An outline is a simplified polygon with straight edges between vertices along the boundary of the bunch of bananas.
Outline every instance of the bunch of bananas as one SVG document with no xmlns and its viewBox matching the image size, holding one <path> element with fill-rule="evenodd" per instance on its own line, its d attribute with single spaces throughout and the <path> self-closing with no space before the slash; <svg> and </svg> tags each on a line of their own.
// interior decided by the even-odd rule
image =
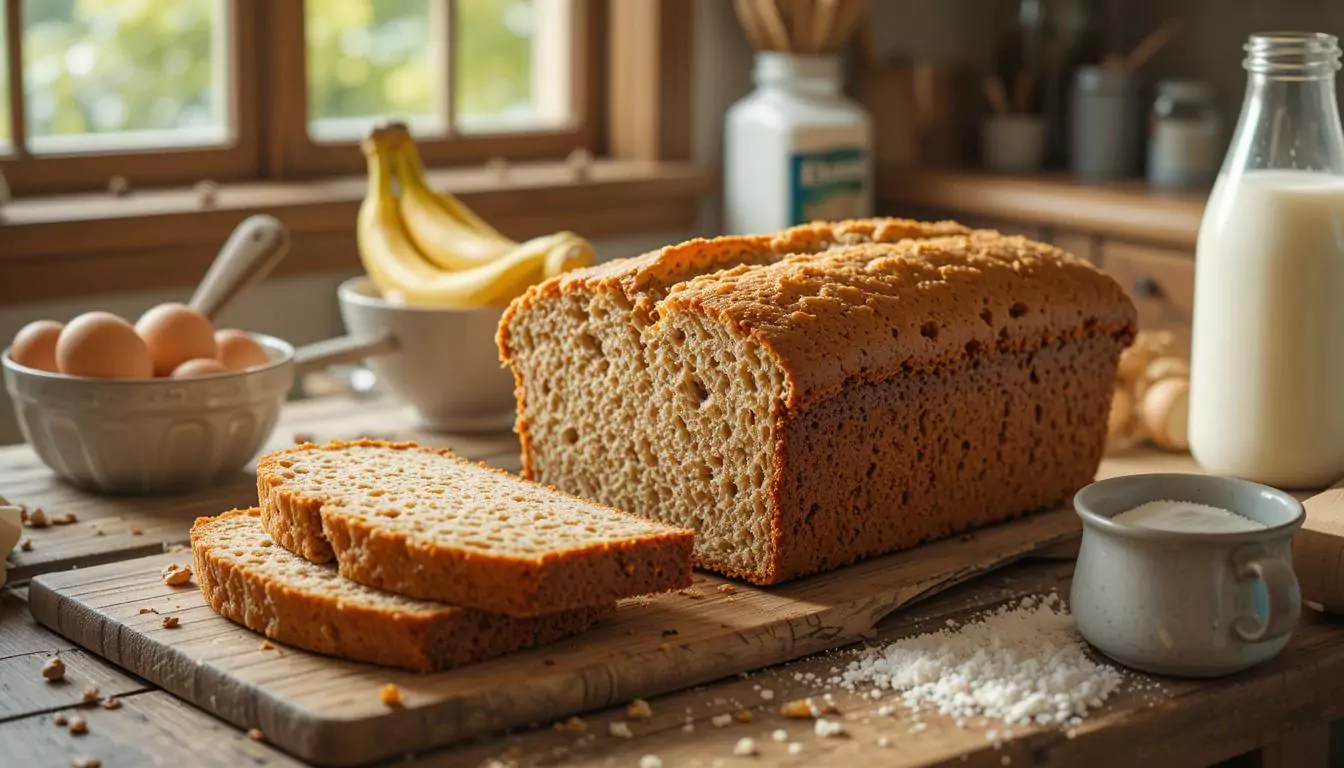
<svg viewBox="0 0 1344 768">
<path fill-rule="evenodd" d="M 525 291 L 528 286 L 568 270 L 593 263 L 594 252 L 590 242 L 572 232 L 564 231 L 519 243 L 503 236 L 451 195 L 436 193 L 426 185 L 418 152 L 404 125 L 393 125 L 376 129 L 361 145 L 368 162 L 368 189 L 358 214 L 357 239 L 361 261 L 371 280 L 388 300 L 414 306 L 449 308 L 470 308 L 504 304 Z M 400 194 L 393 192 L 393 177 L 399 182 Z"/>
</svg>

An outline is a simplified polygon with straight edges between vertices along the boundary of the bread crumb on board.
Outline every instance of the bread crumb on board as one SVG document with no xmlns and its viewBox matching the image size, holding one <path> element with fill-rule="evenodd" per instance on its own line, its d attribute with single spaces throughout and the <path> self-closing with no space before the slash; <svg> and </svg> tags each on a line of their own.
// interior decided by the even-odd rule
<svg viewBox="0 0 1344 768">
<path fill-rule="evenodd" d="M 800 742 L 793 742 L 788 745 L 787 750 L 789 755 L 796 756 L 802 753 L 803 749 L 803 744 Z"/>
<path fill-rule="evenodd" d="M 26 514 L 26 518 L 22 522 L 29 528 L 45 528 L 49 523 L 47 515 L 41 507 L 37 507 Z"/>
<path fill-rule="evenodd" d="M 187 565 L 185 566 L 174 563 L 170 563 L 161 570 L 160 573 L 164 584 L 170 586 L 181 586 L 186 584 L 191 580 L 192 574 L 191 566 Z"/>
<path fill-rule="evenodd" d="M 102 763 L 99 758 L 88 756 L 77 756 L 72 759 L 72 768 L 101 768 Z"/>
<path fill-rule="evenodd" d="M 145 606 L 147 607 L 140 607 L 137 612 L 137 613 L 141 615 L 146 614 L 158 614 L 157 608 Z"/>
<path fill-rule="evenodd" d="M 99 689 L 95 686 L 90 685 L 85 687 L 82 694 L 82 701 L 86 704 L 91 704 L 97 701 L 99 697 Z"/>
<path fill-rule="evenodd" d="M 775 729 L 771 734 L 772 741 L 780 743 L 787 742 L 789 737 L 788 732 L 784 729 Z"/>
<path fill-rule="evenodd" d="M 130 534 L 138 536 L 143 535 L 144 532 L 142 528 L 138 526 L 132 526 L 130 529 Z"/>
<path fill-rule="evenodd" d="M 77 514 L 68 512 L 60 515 L 53 515 L 49 517 L 49 522 L 53 525 L 59 526 L 64 525 L 69 525 L 78 522 Z"/>
<path fill-rule="evenodd" d="M 20 550 L 25 552 L 29 552 L 33 550 L 33 543 L 30 537 L 26 537 L 20 542 L 19 546 Z"/>
<path fill-rule="evenodd" d="M 642 699 L 636 698 L 629 703 L 626 709 L 627 718 L 634 720 L 638 720 L 651 718 L 653 714 L 651 707 L 648 702 Z"/>
<path fill-rule="evenodd" d="M 609 724 L 608 729 L 610 735 L 614 737 L 630 739 L 635 736 L 627 723 L 623 721 L 616 721 Z"/>
<path fill-rule="evenodd" d="M 174 629 L 180 627 L 180 619 L 176 616 L 164 616 L 160 625 L 165 629 Z"/>
<path fill-rule="evenodd" d="M 259 650 L 264 651 L 268 651 L 275 650 L 275 646 L 268 640 L 262 640 L 259 646 Z"/>
<path fill-rule="evenodd" d="M 380 701 L 385 705 L 389 707 L 404 707 L 404 700 L 401 691 L 395 684 L 388 683 L 380 688 L 379 693 Z"/>
<path fill-rule="evenodd" d="M 76 715 L 69 719 L 68 728 L 70 734 L 75 735 L 82 735 L 87 734 L 88 730 L 87 721 L 81 716 Z"/>
<path fill-rule="evenodd" d="M 663 768 L 663 761 L 656 755 L 649 754 L 641 757 L 638 764 L 640 768 Z"/>
<path fill-rule="evenodd" d="M 732 713 L 733 719 L 740 723 L 748 723 L 752 722 L 754 718 L 753 714 L 750 710 L 742 709 L 738 709 Z"/>
<path fill-rule="evenodd" d="M 809 697 L 790 701 L 781 706 L 779 712 L 784 717 L 796 719 L 815 719 L 827 714 L 835 714 L 838 710 L 830 701 L 818 700 Z"/>
<path fill-rule="evenodd" d="M 52 720 L 53 724 L 60 727 L 65 727 L 68 723 L 68 719 L 67 715 L 61 712 L 56 712 L 53 716 Z"/>
<path fill-rule="evenodd" d="M 260 729 L 256 728 L 252 728 L 247 731 L 247 737 L 255 742 L 260 742 L 264 740 L 264 735 Z"/>
<path fill-rule="evenodd" d="M 711 718 L 711 722 L 714 727 L 719 728 L 726 727 L 732 723 L 733 719 L 732 715 L 729 713 L 723 713 L 721 714 L 715 715 Z"/>
<path fill-rule="evenodd" d="M 736 756 L 752 756 L 758 754 L 758 751 L 754 739 L 750 737 L 744 737 L 739 739 L 734 748 L 733 753 Z"/>
<path fill-rule="evenodd" d="M 121 700 L 115 697 L 109 696 L 98 703 L 100 707 L 106 710 L 114 710 L 120 708 L 122 704 Z"/>
<path fill-rule="evenodd" d="M 59 656 L 54 656 L 45 663 L 41 669 L 41 674 L 44 679 L 49 682 L 54 682 L 62 680 L 66 673 L 66 666 Z"/>
<path fill-rule="evenodd" d="M 552 728 L 559 733 L 585 733 L 587 730 L 587 723 L 583 718 L 576 716 L 572 716 L 564 721 L 557 721 Z"/>
</svg>

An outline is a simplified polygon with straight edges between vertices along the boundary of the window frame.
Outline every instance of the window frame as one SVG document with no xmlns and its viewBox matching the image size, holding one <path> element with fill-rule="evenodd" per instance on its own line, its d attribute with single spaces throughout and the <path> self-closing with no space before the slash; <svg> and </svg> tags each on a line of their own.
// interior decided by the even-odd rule
<svg viewBox="0 0 1344 768">
<path fill-rule="evenodd" d="M 4 0 L 8 87 L 12 155 L 0 156 L 0 167 L 13 194 L 21 196 L 106 189 L 112 176 L 123 176 L 133 185 L 189 184 L 205 179 L 228 181 L 256 179 L 262 166 L 259 130 L 258 68 L 256 58 L 242 54 L 256 49 L 258 11 L 267 0 L 228 0 L 223 3 L 228 32 L 228 124 L 232 129 L 228 142 L 222 145 L 161 149 L 114 149 L 50 155 L 32 155 L 23 150 L 27 135 L 24 100 L 17 94 L 22 94 L 22 0 Z"/>
<path fill-rule="evenodd" d="M 600 119 L 597 159 L 586 170 L 562 159 L 514 163 L 503 171 L 474 166 L 428 170 L 432 187 L 452 192 L 503 232 L 519 240 L 567 228 L 591 238 L 699 231 L 704 200 L 714 194 L 717 172 L 691 163 L 691 53 L 694 40 L 692 15 L 683 0 L 589 0 L 603 16 L 592 25 L 603 34 L 591 55 L 603 57 L 593 111 Z M 267 178 L 221 183 L 211 203 L 185 185 L 143 190 L 122 198 L 104 194 L 99 180 L 93 194 L 23 195 L 5 205 L 0 219 L 0 306 L 192 285 L 204 273 L 234 226 L 247 215 L 264 211 L 279 218 L 291 231 L 291 253 L 276 269 L 277 276 L 359 269 L 354 221 L 367 185 L 362 172 L 321 179 L 282 181 Z M 293 0 L 245 0 L 250 3 Z M 265 163 L 264 141 L 259 155 Z"/>
<path fill-rule="evenodd" d="M 304 38 L 304 0 L 223 0 L 228 26 L 229 115 L 230 139 L 224 145 L 153 150 L 121 149 L 35 156 L 24 151 L 26 127 L 22 94 L 22 0 L 0 0 L 4 4 L 12 154 L 0 156 L 0 167 L 13 194 L 20 197 L 106 189 L 112 176 L 123 176 L 133 187 L 185 185 L 208 179 L 217 182 L 303 179 L 359 172 L 365 165 L 356 141 L 318 142 L 309 137 L 305 45 L 293 45 Z M 598 155 L 602 137 L 601 106 L 603 76 L 602 45 L 605 24 L 603 0 L 572 0 L 572 125 L 556 130 L 428 137 L 418 142 L 423 159 L 430 166 L 459 165 L 502 157 L 515 160 L 561 158 L 579 147 Z M 448 34 L 457 0 L 443 1 Z"/>
<path fill-rule="evenodd" d="M 603 38 L 602 10 L 597 0 L 572 0 L 571 80 L 572 125 L 558 130 L 497 133 L 452 134 L 452 97 L 447 99 L 449 135 L 416 139 L 423 161 L 430 166 L 482 163 L 494 157 L 522 160 L 563 157 L 579 147 L 596 153 L 599 148 L 599 85 L 602 75 L 598 41 Z M 305 38 L 303 0 L 273 3 L 268 28 L 267 51 L 273 55 L 268 67 L 275 75 L 268 80 L 267 107 L 267 176 L 278 179 L 310 178 L 362 171 L 366 163 L 356 141 L 316 142 L 308 133 L 307 48 L 284 43 Z M 450 36 L 455 21 L 457 0 L 438 0 L 446 4 L 443 33 Z M 449 40 L 448 78 L 453 76 L 451 44 Z"/>
</svg>

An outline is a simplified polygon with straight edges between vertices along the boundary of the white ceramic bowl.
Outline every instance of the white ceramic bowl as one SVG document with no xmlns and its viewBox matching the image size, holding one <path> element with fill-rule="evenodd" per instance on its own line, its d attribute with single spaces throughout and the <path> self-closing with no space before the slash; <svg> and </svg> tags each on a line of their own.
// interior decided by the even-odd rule
<svg viewBox="0 0 1344 768">
<path fill-rule="evenodd" d="M 389 389 L 412 406 L 424 428 L 445 431 L 485 431 L 507 429 L 513 424 L 515 409 L 513 378 L 500 364 L 494 337 L 503 309 L 497 307 L 463 310 L 397 306 L 384 300 L 368 278 L 360 276 L 346 281 L 338 287 L 340 310 L 347 329 L 353 336 L 375 338 L 390 334 L 398 351 L 367 359 L 366 364 Z"/>
<path fill-rule="evenodd" d="M 182 491 L 206 486 L 221 475 L 245 467 L 270 436 L 293 381 L 295 349 L 282 340 L 258 334 L 250 334 L 268 353 L 271 363 L 255 369 L 192 379 L 112 380 L 70 376 L 31 369 L 13 362 L 7 349 L 0 357 L 5 381 L 23 435 L 44 463 L 64 479 L 83 487 L 106 493 L 151 494 Z"/>
</svg>

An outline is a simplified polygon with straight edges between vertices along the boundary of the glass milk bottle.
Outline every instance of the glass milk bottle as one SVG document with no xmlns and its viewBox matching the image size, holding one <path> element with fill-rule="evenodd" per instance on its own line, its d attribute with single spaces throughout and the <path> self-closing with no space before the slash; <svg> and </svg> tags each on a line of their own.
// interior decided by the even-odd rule
<svg viewBox="0 0 1344 768">
<path fill-rule="evenodd" d="M 1337 38 L 1323 33 L 1284 33 L 1253 34 L 1245 46 L 1248 83 L 1240 119 L 1202 220 L 1197 243 L 1189 433 L 1192 455 L 1208 470 L 1286 488 L 1320 488 L 1344 476 L 1344 143 L 1334 85 L 1340 56 Z"/>
<path fill-rule="evenodd" d="M 726 230 L 732 234 L 768 233 L 813 220 L 838 220 L 872 216 L 871 124 L 865 109 L 842 94 L 839 56 L 758 52 L 753 75 L 757 88 L 730 108 L 725 120 L 724 197 Z"/>
</svg>

